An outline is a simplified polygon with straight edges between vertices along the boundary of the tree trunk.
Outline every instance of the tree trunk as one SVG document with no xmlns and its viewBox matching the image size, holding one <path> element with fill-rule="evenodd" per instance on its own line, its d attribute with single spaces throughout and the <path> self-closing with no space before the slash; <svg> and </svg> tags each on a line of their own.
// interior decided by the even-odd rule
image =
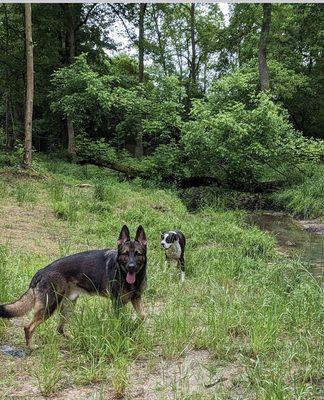
<svg viewBox="0 0 324 400">
<path fill-rule="evenodd" d="M 67 23 L 68 33 L 67 31 L 68 37 L 68 51 L 69 49 L 68 59 L 70 64 L 74 63 L 75 55 L 75 20 L 73 12 L 74 4 L 67 4 Z M 76 154 L 75 141 L 75 137 L 74 126 L 72 118 L 68 116 L 67 119 L 68 144 L 68 154 L 74 157 Z"/>
<path fill-rule="evenodd" d="M 161 65 L 162 63 L 163 70 L 165 75 L 167 75 L 167 71 L 165 57 L 165 47 L 162 43 L 162 38 L 158 22 L 158 13 L 156 13 L 156 8 L 155 10 L 156 5 L 153 5 L 153 15 L 158 41 L 160 57 L 159 56 Z"/>
<path fill-rule="evenodd" d="M 259 68 L 260 84 L 261 90 L 268 90 L 270 86 L 268 70 L 266 56 L 266 52 L 271 20 L 271 11 L 272 3 L 262 3 L 263 11 L 263 19 L 260 37 L 259 46 L 258 58 L 259 64 Z"/>
<path fill-rule="evenodd" d="M 203 84 L 203 90 L 204 94 L 206 94 L 207 88 L 207 60 L 204 65 L 204 69 Z"/>
<path fill-rule="evenodd" d="M 190 74 L 192 82 L 195 86 L 197 77 L 196 64 L 196 49 L 195 28 L 195 3 L 191 3 L 190 14 L 190 24 L 191 44 L 191 69 Z"/>
<path fill-rule="evenodd" d="M 10 129 L 10 116 L 12 113 L 10 114 L 11 108 L 10 109 L 11 98 L 9 78 L 9 66 L 5 64 L 5 123 L 5 132 L 6 142 L 5 144 L 6 150 L 13 150 L 14 146 L 13 133 L 13 123 Z M 9 43 L 8 45 L 9 34 L 8 17 L 6 4 L 3 4 L 4 14 L 5 38 L 5 55 L 7 60 L 9 50 Z"/>
<path fill-rule="evenodd" d="M 138 43 L 139 49 L 139 82 L 143 82 L 144 80 L 144 21 L 145 13 L 147 5 L 146 3 L 140 3 L 139 24 L 139 39 Z"/>
<path fill-rule="evenodd" d="M 25 138 L 24 155 L 22 167 L 26 168 L 30 168 L 32 160 L 32 122 L 33 106 L 34 84 L 33 57 L 32 27 L 31 14 L 31 4 L 26 2 L 25 7 L 25 30 L 26 50 L 27 72 L 26 97 L 25 120 Z"/>
<path fill-rule="evenodd" d="M 11 136 L 9 132 L 9 99 L 8 92 L 6 92 L 5 97 L 5 107 L 6 111 L 5 116 L 5 127 L 6 149 L 9 150 L 11 149 Z"/>
<path fill-rule="evenodd" d="M 139 38 L 138 42 L 139 52 L 139 81 L 140 83 L 144 82 L 144 21 L 145 13 L 147 5 L 146 3 L 140 3 L 139 24 Z M 143 136 L 141 131 L 137 134 L 134 152 L 134 157 L 139 157 L 143 156 Z"/>
<path fill-rule="evenodd" d="M 67 123 L 68 141 L 68 154 L 73 155 L 73 156 L 76 155 L 75 140 L 75 136 L 74 127 L 72 119 L 68 118 L 67 119 Z"/>
</svg>

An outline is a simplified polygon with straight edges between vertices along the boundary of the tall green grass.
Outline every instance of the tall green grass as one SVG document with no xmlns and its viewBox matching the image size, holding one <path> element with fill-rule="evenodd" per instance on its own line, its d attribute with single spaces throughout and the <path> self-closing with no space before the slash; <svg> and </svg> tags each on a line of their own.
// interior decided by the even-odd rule
<svg viewBox="0 0 324 400">
<path fill-rule="evenodd" d="M 324 165 L 318 165 L 313 173 L 311 177 L 305 177 L 301 184 L 296 184 L 282 190 L 272 195 L 272 198 L 277 205 L 287 210 L 294 215 L 304 218 L 314 218 L 324 216 Z"/>
<path fill-rule="evenodd" d="M 126 396 L 131 389 L 138 359 L 149 366 L 163 361 L 166 365 L 189 356 L 193 350 L 208 350 L 211 357 L 208 367 L 212 372 L 214 364 L 221 363 L 225 365 L 239 364 L 242 368 L 242 376 L 237 376 L 237 383 L 248 398 L 267 399 L 313 399 L 319 396 L 319 382 L 321 378 L 323 308 L 321 290 L 318 283 L 298 261 L 281 259 L 275 251 L 275 238 L 255 228 L 245 226 L 243 212 L 221 211 L 205 208 L 194 214 L 188 212 L 175 193 L 154 188 L 142 187 L 140 182 L 131 183 L 118 180 L 115 175 L 95 167 L 81 168 L 64 163 L 52 161 L 41 165 L 52 177 L 41 183 L 29 180 L 30 190 L 36 192 L 35 202 L 43 202 L 51 209 L 68 240 L 60 242 L 57 258 L 81 249 L 114 247 L 121 227 L 126 222 L 133 234 L 140 223 L 144 226 L 149 241 L 148 256 L 148 287 L 143 298 L 149 315 L 145 323 L 138 321 L 129 306 L 118 316 L 114 314 L 108 300 L 97 297 L 81 297 L 67 326 L 67 338 L 61 338 L 55 333 L 57 316 L 45 322 L 35 334 L 35 341 L 39 348 L 34 354 L 35 373 L 40 392 L 47 396 L 68 386 L 104 382 L 114 389 L 116 396 Z M 34 272 L 52 260 L 45 254 L 26 253 L 6 247 L 0 247 L 0 301 L 5 302 L 18 297 L 27 287 Z M 183 230 L 188 242 L 186 253 L 187 280 L 181 285 L 175 266 L 164 270 L 164 256 L 159 243 L 161 231 L 176 228 Z M 235 387 L 217 386 L 207 393 L 202 382 L 195 394 L 191 394 L 185 371 L 182 380 L 171 385 L 173 398 L 235 398 Z M 156 395 L 166 399 L 164 380 L 161 376 L 161 385 L 156 388 Z M 0 321 L 0 335 L 10 334 L 14 330 Z M 14 329 L 16 343 L 23 345 L 23 331 Z M 19 199 L 10 191 L 7 195 L 16 203 Z M 80 183 L 87 183 L 87 187 L 80 187 Z M 11 375 L 19 373 L 12 370 Z"/>
</svg>

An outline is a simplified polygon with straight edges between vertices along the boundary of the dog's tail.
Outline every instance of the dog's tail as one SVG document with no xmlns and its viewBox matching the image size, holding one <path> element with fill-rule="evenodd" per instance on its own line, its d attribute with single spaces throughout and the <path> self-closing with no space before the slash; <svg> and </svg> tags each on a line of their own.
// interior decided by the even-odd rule
<svg viewBox="0 0 324 400">
<path fill-rule="evenodd" d="M 3 318 L 9 318 L 20 317 L 24 315 L 34 307 L 35 298 L 34 297 L 34 292 L 32 288 L 29 288 L 18 300 L 12 303 L 0 305 L 0 317 Z"/>
</svg>

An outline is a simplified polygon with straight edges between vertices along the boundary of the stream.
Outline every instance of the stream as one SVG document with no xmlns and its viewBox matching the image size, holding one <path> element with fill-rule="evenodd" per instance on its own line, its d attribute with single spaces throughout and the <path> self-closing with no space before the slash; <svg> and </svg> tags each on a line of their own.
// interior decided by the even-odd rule
<svg viewBox="0 0 324 400">
<path fill-rule="evenodd" d="M 317 233 L 304 229 L 301 223 L 286 214 L 273 212 L 255 212 L 248 215 L 248 223 L 254 225 L 265 231 L 270 232 L 276 237 L 279 249 L 287 254 L 298 256 L 309 269 L 310 272 L 316 277 L 321 280 L 323 279 L 324 263 L 324 237 L 322 229 L 319 229 Z M 312 225 L 312 221 L 308 221 L 308 225 Z M 307 223 L 303 225 L 307 227 Z"/>
</svg>

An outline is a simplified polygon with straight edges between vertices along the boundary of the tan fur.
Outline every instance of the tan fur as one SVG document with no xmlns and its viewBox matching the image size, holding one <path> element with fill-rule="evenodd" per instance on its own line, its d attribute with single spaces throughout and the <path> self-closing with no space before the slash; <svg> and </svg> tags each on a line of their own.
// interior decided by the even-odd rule
<svg viewBox="0 0 324 400">
<path fill-rule="evenodd" d="M 4 305 L 4 307 L 5 311 L 9 313 L 14 317 L 20 317 L 24 315 L 34 307 L 35 299 L 35 297 L 33 289 L 29 288 L 16 302 L 9 304 Z"/>
<path fill-rule="evenodd" d="M 146 317 L 144 310 L 144 308 L 143 303 L 141 298 L 136 298 L 138 297 L 131 299 L 133 306 L 135 310 L 138 314 L 140 317 L 142 321 L 144 321 Z"/>
</svg>

